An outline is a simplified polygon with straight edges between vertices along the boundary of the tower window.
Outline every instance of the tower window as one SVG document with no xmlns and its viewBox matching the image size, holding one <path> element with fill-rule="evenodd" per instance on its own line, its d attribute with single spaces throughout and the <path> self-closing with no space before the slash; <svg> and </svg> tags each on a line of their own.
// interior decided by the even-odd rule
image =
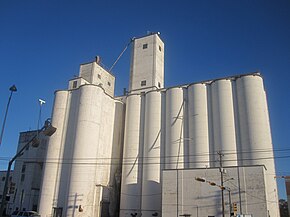
<svg viewBox="0 0 290 217">
<path fill-rule="evenodd" d="M 162 51 L 162 49 L 160 45 L 159 46 L 159 51 Z"/>
<path fill-rule="evenodd" d="M 143 49 L 147 49 L 148 48 L 148 44 L 143 44 Z"/>
<path fill-rule="evenodd" d="M 142 80 L 144 81 L 141 81 L 141 86 L 146 86 L 146 80 Z"/>
<path fill-rule="evenodd" d="M 73 83 L 72 87 L 75 88 L 77 87 L 77 81 L 73 81 Z"/>
<path fill-rule="evenodd" d="M 101 79 L 101 75 L 99 74 L 98 73 L 98 78 Z"/>
<path fill-rule="evenodd" d="M 25 174 L 22 174 L 21 177 L 21 182 L 23 182 L 25 178 Z"/>
<path fill-rule="evenodd" d="M 158 83 L 158 87 L 160 88 L 161 87 L 161 83 L 159 81 Z"/>
<path fill-rule="evenodd" d="M 21 172 L 24 173 L 26 169 L 26 165 L 24 164 L 23 163 Z"/>
<path fill-rule="evenodd" d="M 111 83 L 110 82 L 106 83 L 109 85 L 107 86 L 111 86 Z"/>
</svg>

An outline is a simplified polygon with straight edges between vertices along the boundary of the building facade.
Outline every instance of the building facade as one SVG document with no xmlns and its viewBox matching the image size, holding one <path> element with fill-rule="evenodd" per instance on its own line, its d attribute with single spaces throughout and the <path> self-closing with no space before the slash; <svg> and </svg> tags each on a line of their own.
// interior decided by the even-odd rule
<svg viewBox="0 0 290 217">
<path fill-rule="evenodd" d="M 168 170 L 163 170 L 162 191 L 162 212 L 163 216 L 171 217 L 189 215 L 193 217 L 208 216 L 222 216 L 222 203 L 221 196 L 222 192 L 220 187 L 221 177 L 219 168 L 210 168 L 206 169 L 190 169 Z M 223 190 L 224 198 L 224 212 L 225 216 L 235 216 L 239 213 L 242 213 L 247 216 L 260 217 L 269 216 L 267 201 L 265 200 L 267 189 L 265 172 L 266 168 L 263 166 L 248 166 L 238 167 L 223 167 L 227 174 L 224 174 L 224 185 L 225 189 Z M 205 182 L 200 182 L 195 179 L 200 178 L 205 179 Z"/>
<path fill-rule="evenodd" d="M 16 159 L 14 169 L 15 190 L 14 194 L 12 210 L 29 210 L 38 211 L 38 203 L 40 191 L 41 182 L 41 178 L 43 173 L 43 161 L 45 157 L 47 146 L 47 137 L 40 134 L 39 137 L 39 143 L 35 146 L 30 145 L 23 153 L 21 156 Z M 34 131 L 20 132 L 17 152 L 33 138 L 39 132 L 36 130 Z"/>
<path fill-rule="evenodd" d="M 39 211 L 43 217 L 54 216 L 118 216 L 123 217 L 146 216 L 168 216 L 164 210 L 163 197 L 167 193 L 162 184 L 165 171 L 198 169 L 202 171 L 219 167 L 221 162 L 223 167 L 243 167 L 263 165 L 265 169 L 260 173 L 264 175 L 265 192 L 263 198 L 267 212 L 270 216 L 279 217 L 277 187 L 274 177 L 275 169 L 266 96 L 261 75 L 254 73 L 200 82 L 168 88 L 164 88 L 164 45 L 158 33 L 153 33 L 143 37 L 132 40 L 132 56 L 131 60 L 129 90 L 127 95 L 119 97 L 114 96 L 115 77 L 102 66 L 98 58 L 93 62 L 81 65 L 79 77 L 71 80 L 67 90 L 56 91 L 52 117 L 52 125 L 57 128 L 56 133 L 50 138 L 44 163 L 43 178 L 40 196 Z M 219 161 L 220 153 L 224 157 Z M 217 211 L 215 216 L 222 216 Z"/>
<path fill-rule="evenodd" d="M 8 193 L 5 197 L 3 194 L 4 187 L 6 179 L 7 171 L 0 171 L 0 198 L 1 204 L 3 199 L 7 200 L 7 205 L 4 212 L 8 214 L 12 214 L 11 213 L 13 209 L 13 203 L 15 195 L 15 179 L 13 175 L 14 173 L 14 171 L 10 171 L 10 175 L 8 179 Z"/>
<path fill-rule="evenodd" d="M 121 170 L 120 165 L 122 143 L 124 107 L 122 101 L 113 97 L 114 89 L 114 76 L 104 69 L 98 59 L 93 62 L 81 65 L 80 70 L 80 77 L 72 79 L 69 83 L 68 90 L 56 91 L 52 119 L 52 125 L 57 128 L 56 134 L 50 138 L 44 165 L 44 170 L 39 207 L 40 216 L 116 216 L 118 205 L 118 188 L 120 181 Z"/>
</svg>

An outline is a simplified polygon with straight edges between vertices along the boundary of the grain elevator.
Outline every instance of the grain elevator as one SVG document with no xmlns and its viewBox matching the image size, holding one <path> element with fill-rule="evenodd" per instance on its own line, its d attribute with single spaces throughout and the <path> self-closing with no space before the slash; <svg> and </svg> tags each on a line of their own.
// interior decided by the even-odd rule
<svg viewBox="0 0 290 217">
<path fill-rule="evenodd" d="M 218 153 L 222 153 L 222 166 L 226 168 L 241 168 L 251 166 L 263 166 L 259 180 L 263 180 L 265 193 L 263 200 L 268 215 L 277 217 L 277 186 L 274 177 L 275 169 L 267 102 L 262 76 L 258 72 L 192 83 L 168 88 L 164 87 L 164 45 L 159 33 L 153 33 L 139 38 L 134 38 L 132 42 L 129 90 L 125 96 L 114 97 L 115 76 L 103 67 L 99 59 L 93 62 L 81 65 L 79 77 L 72 79 L 67 90 L 56 91 L 52 119 L 53 126 L 57 127 L 57 132 L 50 138 L 44 168 L 39 208 L 41 216 L 112 216 L 129 217 L 166 216 L 166 212 L 162 213 L 166 188 L 162 187 L 164 171 L 203 170 L 221 168 Z M 175 176 L 166 174 L 166 181 Z M 239 178 L 246 179 L 247 172 L 240 172 L 245 175 Z M 181 206 L 185 202 L 180 201 L 176 206 Z M 203 174 L 190 171 L 188 174 Z M 235 172 L 232 179 L 238 179 Z M 240 204 L 247 204 L 246 198 Z M 243 185 L 241 191 L 247 191 Z M 248 208 L 248 213 L 255 208 Z M 183 185 L 190 185 L 188 181 Z M 216 216 L 223 216 L 219 212 Z"/>
</svg>

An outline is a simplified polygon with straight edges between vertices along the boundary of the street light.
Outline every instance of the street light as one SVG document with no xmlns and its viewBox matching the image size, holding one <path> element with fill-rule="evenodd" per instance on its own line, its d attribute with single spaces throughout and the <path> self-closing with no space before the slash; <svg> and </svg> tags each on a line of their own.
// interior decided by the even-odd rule
<svg viewBox="0 0 290 217">
<path fill-rule="evenodd" d="M 11 167 L 14 161 L 20 156 L 21 156 L 26 149 L 30 144 L 34 147 L 37 147 L 39 144 L 38 138 L 40 133 L 41 133 L 46 136 L 50 136 L 54 134 L 56 130 L 56 128 L 51 125 L 50 119 L 47 119 L 45 122 L 44 126 L 39 130 L 37 131 L 36 135 L 29 140 L 16 154 L 9 162 L 8 167 L 6 174 L 5 182 L 3 190 L 3 194 L 2 199 L 0 210 L 0 217 L 3 217 L 3 212 L 7 202 L 6 200 L 6 196 L 8 192 L 8 182 L 10 174 Z"/>
<path fill-rule="evenodd" d="M 206 182 L 206 179 L 205 178 L 195 177 L 195 180 L 202 182 Z"/>
<path fill-rule="evenodd" d="M 10 103 L 13 93 L 14 92 L 18 91 L 17 90 L 16 86 L 14 85 L 9 88 L 9 89 L 11 93 L 10 94 L 6 108 L 6 109 L 3 122 L 2 128 L 0 136 L 0 147 L 1 145 L 4 132 L 5 125 L 7 116 Z"/>
</svg>

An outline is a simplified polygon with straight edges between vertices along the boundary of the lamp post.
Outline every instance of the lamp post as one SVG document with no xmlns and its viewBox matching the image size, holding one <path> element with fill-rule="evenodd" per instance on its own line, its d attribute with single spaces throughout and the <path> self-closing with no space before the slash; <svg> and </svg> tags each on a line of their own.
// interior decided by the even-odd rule
<svg viewBox="0 0 290 217">
<path fill-rule="evenodd" d="M 16 154 L 13 158 L 9 161 L 7 170 L 6 175 L 5 182 L 3 190 L 3 194 L 2 199 L 0 210 L 0 217 L 3 217 L 3 212 L 5 208 L 7 202 L 6 200 L 6 196 L 8 192 L 8 182 L 10 174 L 12 164 L 18 157 L 22 155 L 25 150 L 30 144 L 34 147 L 36 147 L 39 145 L 39 141 L 38 138 L 40 133 L 41 133 L 46 136 L 50 136 L 54 134 L 56 130 L 56 128 L 52 126 L 48 118 L 45 122 L 44 126 L 39 130 L 37 131 L 36 135 L 29 140 Z"/>
<path fill-rule="evenodd" d="M 5 125 L 7 117 L 9 107 L 10 103 L 13 93 L 14 92 L 18 91 L 17 90 L 16 86 L 14 85 L 9 88 L 10 92 L 10 94 L 6 108 L 6 109 L 3 122 L 0 136 L 0 147 L 1 145 L 4 132 Z"/>
</svg>

